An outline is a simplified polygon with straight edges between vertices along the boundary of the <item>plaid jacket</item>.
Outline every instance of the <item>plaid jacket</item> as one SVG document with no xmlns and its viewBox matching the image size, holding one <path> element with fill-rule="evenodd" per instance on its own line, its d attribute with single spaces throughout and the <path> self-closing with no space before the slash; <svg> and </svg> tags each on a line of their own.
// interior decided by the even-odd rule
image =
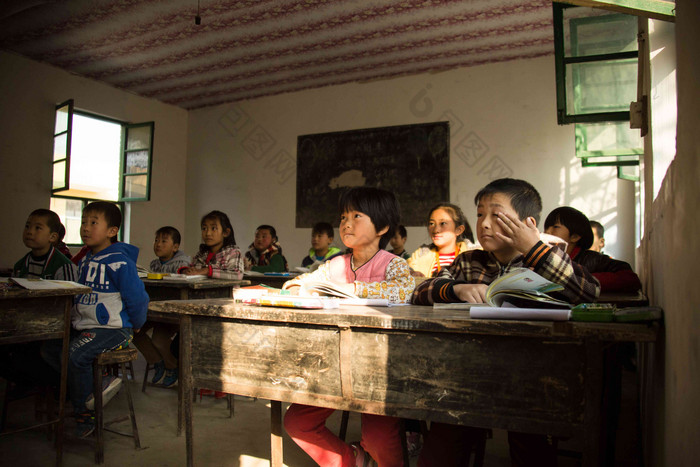
<svg viewBox="0 0 700 467">
<path fill-rule="evenodd" d="M 215 255 L 205 251 L 199 251 L 192 260 L 190 267 L 197 268 L 209 268 L 208 276 L 214 278 L 240 280 L 243 276 L 244 265 L 243 256 L 239 248 L 234 245 L 229 245 L 221 248 Z"/>
<path fill-rule="evenodd" d="M 540 241 L 525 255 L 519 255 L 506 265 L 501 265 L 492 253 L 482 250 L 473 250 L 460 254 L 449 267 L 443 269 L 436 278 L 427 280 L 416 287 L 411 300 L 414 305 L 431 305 L 436 302 L 461 302 L 454 291 L 454 284 L 489 284 L 503 274 L 516 267 L 527 267 L 547 279 L 563 286 L 564 290 L 551 293 L 552 296 L 572 303 L 595 302 L 600 292 L 600 284 L 587 270 L 571 260 L 565 252 L 557 247 L 549 247 Z"/>
</svg>

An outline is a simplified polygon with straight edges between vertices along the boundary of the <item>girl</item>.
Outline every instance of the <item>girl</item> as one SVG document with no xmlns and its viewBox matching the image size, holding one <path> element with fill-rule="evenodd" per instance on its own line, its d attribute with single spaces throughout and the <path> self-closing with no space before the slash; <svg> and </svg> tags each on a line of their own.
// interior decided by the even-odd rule
<svg viewBox="0 0 700 467">
<path fill-rule="evenodd" d="M 548 215 L 545 221 L 545 233 L 556 236 L 567 242 L 566 252 L 572 260 L 583 266 L 601 283 L 601 293 L 608 292 L 635 292 L 641 289 L 641 284 L 638 277 L 632 270 L 630 265 L 626 262 L 612 259 L 608 256 L 588 249 L 592 245 L 593 239 L 593 232 L 588 218 L 581 212 L 571 207 L 558 207 Z"/>
<path fill-rule="evenodd" d="M 336 286 L 364 298 L 386 298 L 395 303 L 405 303 L 409 301 L 415 282 L 404 260 L 384 250 L 399 221 L 399 206 L 394 194 L 381 189 L 366 187 L 354 187 L 345 192 L 339 200 L 339 210 L 342 214 L 339 229 L 342 241 L 352 252 L 326 261 L 314 272 L 302 275 L 286 283 L 284 287 L 294 290 L 302 288 L 306 280 L 329 280 L 335 282 Z M 403 466 L 403 459 L 398 418 L 367 414 L 362 414 L 362 441 L 356 445 L 348 445 L 326 428 L 325 421 L 335 410 L 298 404 L 292 404 L 287 411 L 284 420 L 285 428 L 294 441 L 321 466 L 344 466 L 367 465 L 368 453 L 377 461 L 380 467 Z"/>
<path fill-rule="evenodd" d="M 236 245 L 233 229 L 228 216 L 220 211 L 212 211 L 204 216 L 201 221 L 202 243 L 199 247 L 199 251 L 194 257 L 189 267 L 180 268 L 178 272 L 189 275 L 203 274 L 213 278 L 222 278 L 238 280 L 242 279 L 244 265 L 241 251 Z"/>
<path fill-rule="evenodd" d="M 422 246 L 414 252 L 408 260 L 413 275 L 419 277 L 435 277 L 441 269 L 452 264 L 456 256 L 463 252 L 479 248 L 473 242 L 473 235 L 469 224 L 461 209 L 456 205 L 448 203 L 440 203 L 431 209 L 428 218 L 428 231 L 433 244 Z"/>
<path fill-rule="evenodd" d="M 258 272 L 284 272 L 288 271 L 288 265 L 286 260 L 282 253 L 282 249 L 278 242 L 275 228 L 269 225 L 261 225 L 256 229 L 254 242 L 250 246 L 248 251 L 245 256 L 245 270 L 252 270 Z"/>
</svg>

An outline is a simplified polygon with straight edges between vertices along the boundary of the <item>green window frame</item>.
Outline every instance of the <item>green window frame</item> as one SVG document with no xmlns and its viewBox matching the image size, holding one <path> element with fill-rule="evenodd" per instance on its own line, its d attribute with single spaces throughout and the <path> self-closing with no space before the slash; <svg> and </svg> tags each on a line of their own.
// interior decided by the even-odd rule
<svg viewBox="0 0 700 467">
<path fill-rule="evenodd" d="M 81 115 L 95 119 L 111 122 L 120 125 L 122 129 L 121 142 L 121 152 L 119 174 L 119 191 L 118 202 L 150 201 L 150 197 L 154 132 L 155 122 L 137 123 L 133 124 L 82 111 L 75 110 L 74 101 L 71 99 L 56 106 L 56 117 L 54 135 L 53 173 L 52 188 L 52 196 L 57 197 L 77 199 L 93 199 L 76 196 L 70 193 L 70 176 L 73 115 Z"/>
<path fill-rule="evenodd" d="M 152 161 L 154 129 L 154 122 L 134 124 L 128 124 L 124 126 L 123 148 L 121 162 L 120 201 L 143 201 L 150 200 Z"/>
<path fill-rule="evenodd" d="M 628 101 L 624 110 L 619 109 L 620 105 L 615 103 L 603 104 L 593 111 L 589 108 L 582 109 L 583 105 L 579 102 L 581 95 L 581 89 L 585 80 L 585 70 L 606 67 L 616 69 L 635 65 L 635 78 L 638 56 L 638 50 L 630 50 L 600 53 L 588 53 L 581 49 L 580 30 L 599 24 L 612 24 L 619 22 L 633 21 L 636 28 L 636 17 L 615 13 L 589 17 L 573 18 L 569 21 L 570 29 L 569 44 L 566 43 L 566 31 L 564 13 L 565 9 L 581 7 L 553 2 L 553 13 L 557 109 L 557 119 L 559 124 L 586 123 L 609 121 L 630 121 L 629 102 L 636 99 L 636 82 L 630 87 L 634 97 Z M 567 82 L 572 88 L 570 93 L 567 89 Z M 567 54 L 567 44 L 571 53 Z M 569 102 L 572 95 L 574 102 Z"/>
<path fill-rule="evenodd" d="M 52 193 L 68 189 L 70 177 L 70 162 L 73 109 L 74 103 L 72 99 L 57 105 L 54 110 L 56 114 L 54 132 L 53 166 Z"/>
</svg>

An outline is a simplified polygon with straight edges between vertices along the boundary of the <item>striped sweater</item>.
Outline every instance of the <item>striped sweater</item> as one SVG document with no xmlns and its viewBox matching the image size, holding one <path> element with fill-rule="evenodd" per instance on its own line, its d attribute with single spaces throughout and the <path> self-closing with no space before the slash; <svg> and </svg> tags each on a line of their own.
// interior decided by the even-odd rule
<svg viewBox="0 0 700 467">
<path fill-rule="evenodd" d="M 547 279 L 563 286 L 563 290 L 551 293 L 552 296 L 572 303 L 595 302 L 600 293 L 600 284 L 586 269 L 575 263 L 571 259 L 564 251 L 557 247 L 549 247 L 540 241 L 525 255 L 519 255 L 505 265 L 500 264 L 492 253 L 482 250 L 475 250 L 464 252 L 457 257 L 450 267 L 444 268 L 436 278 L 424 281 L 414 290 L 411 303 L 419 305 L 431 305 L 436 302 L 461 302 L 454 291 L 454 286 L 458 284 L 489 284 L 502 275 L 517 267 L 527 267 Z"/>
</svg>

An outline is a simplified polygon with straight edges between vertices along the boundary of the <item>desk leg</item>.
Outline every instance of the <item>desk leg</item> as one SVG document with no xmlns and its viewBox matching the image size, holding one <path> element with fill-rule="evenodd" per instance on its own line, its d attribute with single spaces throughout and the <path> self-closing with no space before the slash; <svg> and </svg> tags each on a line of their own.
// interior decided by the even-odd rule
<svg viewBox="0 0 700 467">
<path fill-rule="evenodd" d="M 282 467 L 283 463 L 283 449 L 282 426 L 282 402 L 271 400 L 271 454 L 270 463 L 271 467 Z"/>
<path fill-rule="evenodd" d="M 62 464 L 63 441 L 64 433 L 65 402 L 67 391 L 67 379 L 69 352 L 71 323 L 71 312 L 73 301 L 73 297 L 65 297 L 64 312 L 64 324 L 63 341 L 61 357 L 61 371 L 59 397 L 58 422 L 56 425 L 56 464 L 61 467 Z"/>
<path fill-rule="evenodd" d="M 604 384 L 603 373 L 603 343 L 596 341 L 586 341 L 586 369 L 585 382 L 584 434 L 583 467 L 602 466 L 604 461 L 602 453 L 603 419 L 601 415 Z"/>
<path fill-rule="evenodd" d="M 184 378 L 183 370 L 184 366 L 182 362 L 182 358 L 178 358 L 178 371 L 180 382 L 178 385 L 178 416 L 177 435 L 179 438 L 182 434 L 182 430 L 185 415 L 184 404 L 185 399 L 184 394 L 189 394 L 184 391 L 183 376 Z M 184 343 L 185 341 L 182 330 L 181 322 L 180 320 L 179 329 L 179 348 L 182 349 L 185 347 Z M 188 395 L 188 399 L 192 398 Z"/>
<path fill-rule="evenodd" d="M 192 411 L 192 398 L 189 396 L 192 392 L 192 365 L 191 367 L 192 349 L 191 345 L 192 339 L 192 327 L 191 316 L 185 315 L 181 317 L 180 324 L 181 345 L 180 352 L 181 367 L 184 373 L 180 375 L 180 379 L 183 393 L 188 396 L 183 398 L 184 404 L 186 435 L 187 467 L 193 467 L 193 434 Z"/>
</svg>

